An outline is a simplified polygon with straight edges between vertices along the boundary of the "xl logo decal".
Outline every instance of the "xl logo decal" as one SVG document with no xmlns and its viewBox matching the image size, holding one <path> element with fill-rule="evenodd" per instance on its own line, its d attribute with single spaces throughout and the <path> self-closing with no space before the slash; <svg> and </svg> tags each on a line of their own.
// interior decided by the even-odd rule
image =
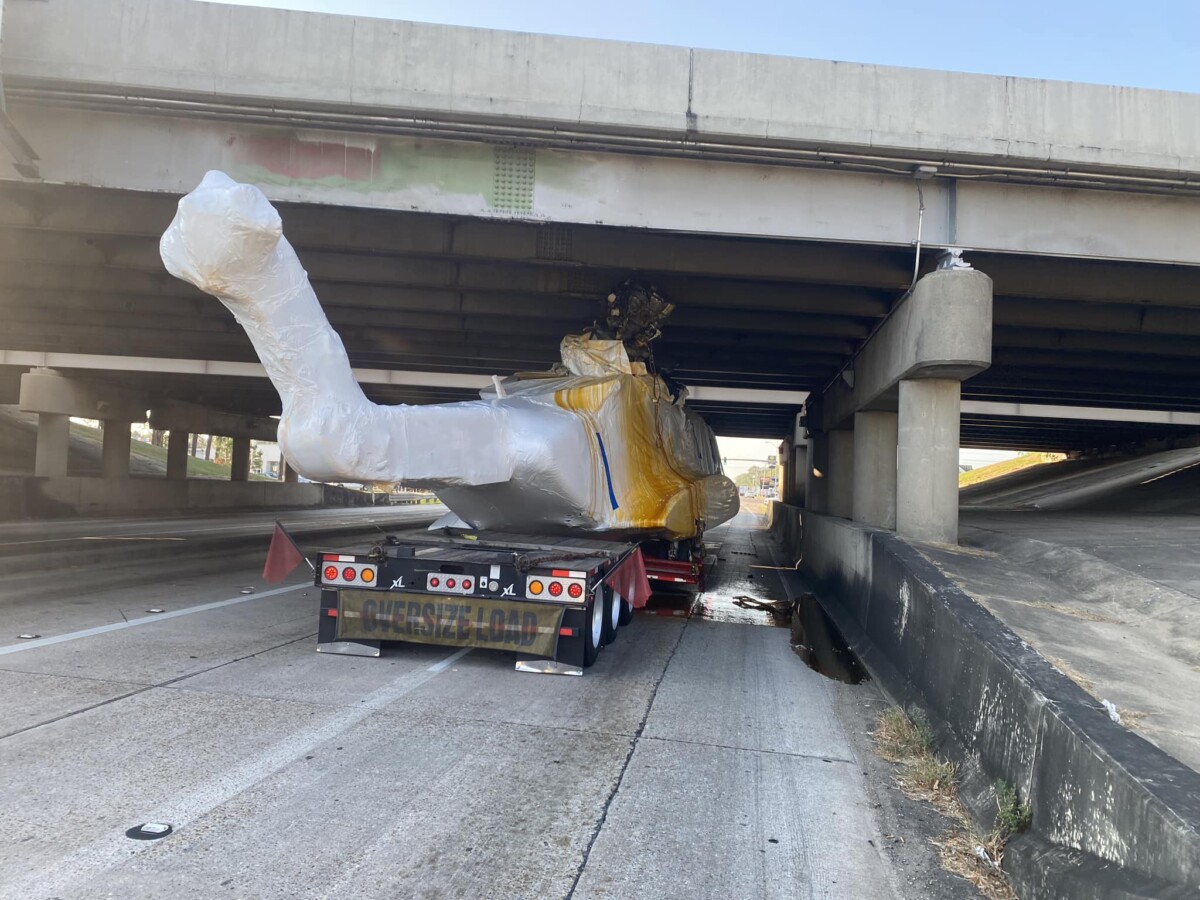
<svg viewBox="0 0 1200 900">
<path fill-rule="evenodd" d="M 501 596 L 504 597 L 508 597 L 515 596 L 515 584 L 510 584 L 503 589 Z"/>
<path fill-rule="evenodd" d="M 402 575 L 394 580 L 391 586 L 391 590 L 392 589 L 404 588 L 404 579 Z"/>
</svg>

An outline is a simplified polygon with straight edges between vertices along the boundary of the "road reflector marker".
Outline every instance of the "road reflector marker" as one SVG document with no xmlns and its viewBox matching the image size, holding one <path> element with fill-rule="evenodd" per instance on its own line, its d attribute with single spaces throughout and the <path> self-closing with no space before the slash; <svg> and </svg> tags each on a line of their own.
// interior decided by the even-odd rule
<svg viewBox="0 0 1200 900">
<path fill-rule="evenodd" d="M 137 840 L 155 840 L 163 838 L 174 832 L 172 826 L 166 823 L 161 823 L 147 822 L 129 829 L 125 833 L 126 837 Z"/>
</svg>

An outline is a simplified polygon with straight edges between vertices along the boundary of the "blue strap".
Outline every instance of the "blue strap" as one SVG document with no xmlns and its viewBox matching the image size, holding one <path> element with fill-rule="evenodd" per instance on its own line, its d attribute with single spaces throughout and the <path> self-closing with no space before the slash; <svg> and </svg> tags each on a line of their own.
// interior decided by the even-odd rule
<svg viewBox="0 0 1200 900">
<path fill-rule="evenodd" d="M 598 442 L 605 471 L 609 495 L 613 511 L 619 508 L 613 487 L 610 468 L 602 437 L 599 432 L 595 432 Z"/>
</svg>

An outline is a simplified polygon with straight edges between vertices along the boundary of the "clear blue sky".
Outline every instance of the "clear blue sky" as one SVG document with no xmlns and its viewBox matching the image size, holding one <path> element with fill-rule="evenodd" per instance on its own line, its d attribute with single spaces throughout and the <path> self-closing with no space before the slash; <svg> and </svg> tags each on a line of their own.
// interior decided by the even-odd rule
<svg viewBox="0 0 1200 900">
<path fill-rule="evenodd" d="M 746 0 L 739 2 L 700 0 L 579 2 L 575 0 L 232 0 L 238 3 L 505 29 L 882 64 L 1200 92 L 1200 0 L 1005 0 L 926 0 L 906 3 L 890 0 Z"/>
</svg>

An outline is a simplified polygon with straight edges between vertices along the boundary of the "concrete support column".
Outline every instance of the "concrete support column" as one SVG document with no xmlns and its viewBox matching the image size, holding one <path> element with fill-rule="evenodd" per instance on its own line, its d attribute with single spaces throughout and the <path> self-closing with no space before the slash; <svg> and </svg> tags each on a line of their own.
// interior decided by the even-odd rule
<svg viewBox="0 0 1200 900">
<path fill-rule="evenodd" d="M 251 439 L 247 437 L 234 437 L 232 441 L 231 481 L 249 481 L 251 455 Z"/>
<path fill-rule="evenodd" d="M 961 387 L 959 381 L 951 379 L 901 380 L 899 390 L 897 534 L 913 541 L 956 543 L 958 534 L 958 466 Z"/>
<path fill-rule="evenodd" d="M 810 433 L 808 439 L 805 496 L 805 508 L 815 513 L 826 513 L 828 509 L 828 464 L 829 454 L 828 435 L 824 433 Z"/>
<path fill-rule="evenodd" d="M 849 519 L 853 513 L 854 491 L 854 457 L 855 435 L 851 429 L 829 431 L 828 490 L 828 514 Z"/>
<path fill-rule="evenodd" d="M 185 430 L 172 429 L 168 433 L 167 458 L 167 466 L 166 477 L 170 480 L 185 480 L 187 476 L 187 465 L 190 434 Z"/>
<path fill-rule="evenodd" d="M 68 473 L 69 431 L 70 419 L 68 415 L 49 413 L 39 413 L 35 459 L 35 475 L 45 477 L 65 477 Z"/>
<path fill-rule="evenodd" d="M 792 447 L 792 457 L 790 493 L 791 498 L 788 502 L 794 505 L 803 507 L 806 503 L 806 492 L 809 473 L 808 450 L 808 444 L 798 444 Z"/>
<path fill-rule="evenodd" d="M 896 528 L 898 418 L 896 413 L 885 411 L 862 411 L 856 413 L 854 433 L 853 519 L 857 522 L 876 527 L 891 529 Z"/>
<path fill-rule="evenodd" d="M 790 445 L 790 441 L 786 441 L 780 444 L 778 458 L 779 462 L 777 476 L 778 480 L 777 491 L 778 499 L 785 503 L 792 503 L 792 493 L 791 489 L 792 477 L 793 456 Z"/>
<path fill-rule="evenodd" d="M 289 483 L 298 483 L 298 473 L 286 461 L 281 458 L 280 464 L 282 469 L 282 481 Z"/>
<path fill-rule="evenodd" d="M 129 421 L 104 420 L 101 473 L 103 478 L 119 479 L 128 478 L 130 466 L 131 436 L 131 427 Z"/>
</svg>

